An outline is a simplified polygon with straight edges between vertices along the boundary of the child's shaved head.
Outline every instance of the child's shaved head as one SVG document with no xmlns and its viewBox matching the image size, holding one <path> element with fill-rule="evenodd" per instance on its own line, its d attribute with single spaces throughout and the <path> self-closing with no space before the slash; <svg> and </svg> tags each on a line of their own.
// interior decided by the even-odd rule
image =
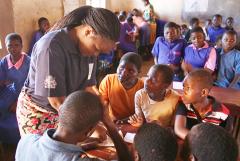
<svg viewBox="0 0 240 161">
<path fill-rule="evenodd" d="M 83 131 L 94 126 L 102 119 L 103 115 L 103 108 L 101 103 L 99 97 L 91 93 L 84 91 L 78 91 L 69 95 L 61 106 L 60 108 L 59 117 L 59 126 L 60 126 L 70 132 L 74 133 L 78 133 Z"/>
<path fill-rule="evenodd" d="M 191 72 L 188 74 L 186 79 L 190 79 L 198 83 L 200 87 L 204 88 L 211 89 L 211 88 L 213 85 L 213 79 L 211 73 L 206 70 L 202 69 L 199 69 L 195 70 Z"/>
</svg>

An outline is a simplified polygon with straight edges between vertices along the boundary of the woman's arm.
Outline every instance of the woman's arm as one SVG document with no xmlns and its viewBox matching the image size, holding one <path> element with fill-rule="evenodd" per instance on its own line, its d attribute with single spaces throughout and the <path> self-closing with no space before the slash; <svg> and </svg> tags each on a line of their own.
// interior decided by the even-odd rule
<svg viewBox="0 0 240 161">
<path fill-rule="evenodd" d="M 59 111 L 59 108 L 60 106 L 64 101 L 66 97 L 64 96 L 60 97 L 48 97 L 48 100 L 51 106 L 58 111 Z"/>
</svg>

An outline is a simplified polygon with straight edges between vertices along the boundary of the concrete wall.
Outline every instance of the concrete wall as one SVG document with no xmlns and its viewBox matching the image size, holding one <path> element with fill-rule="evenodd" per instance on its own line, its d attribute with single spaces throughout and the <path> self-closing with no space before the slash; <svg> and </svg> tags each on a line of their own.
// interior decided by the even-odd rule
<svg viewBox="0 0 240 161">
<path fill-rule="evenodd" d="M 3 48 L 4 49 L 0 49 L 0 58 L 4 56 L 6 52 L 5 44 L 4 41 L 5 37 L 9 32 L 13 32 L 14 30 L 14 22 L 13 15 L 12 2 L 9 0 L 0 0 L 0 38 L 1 44 Z"/>
<path fill-rule="evenodd" d="M 13 15 L 15 32 L 19 33 L 22 37 L 23 38 L 24 46 L 23 51 L 28 51 L 28 47 L 30 43 L 33 32 L 38 29 L 38 27 L 37 20 L 41 17 L 45 17 L 49 19 L 51 25 L 53 24 L 59 19 L 63 16 L 63 5 L 62 0 L 12 0 L 12 2 L 14 17 Z"/>
<path fill-rule="evenodd" d="M 4 42 L 4 39 L 7 33 L 13 32 L 17 32 L 22 36 L 24 45 L 23 51 L 28 51 L 29 46 L 33 32 L 38 29 L 37 20 L 41 17 L 47 17 L 52 25 L 64 15 L 68 13 L 72 10 L 76 8 L 85 4 L 86 0 L 0 0 L 0 20 L 1 24 L 0 31 L 0 39 L 2 43 L 3 49 L 0 49 L 0 57 L 4 56 L 6 53 Z M 183 5 L 183 0 L 150 0 L 154 7 L 155 12 L 160 18 L 181 23 L 181 12 Z M 118 11 L 123 10 L 130 11 L 134 8 L 137 8 L 143 11 L 144 7 L 142 0 L 106 0 L 106 8 L 107 8 L 113 11 Z"/>
<path fill-rule="evenodd" d="M 161 19 L 165 19 L 171 21 L 178 22 L 176 23 L 180 23 L 182 22 L 181 18 L 181 14 L 183 6 L 183 0 L 150 0 L 150 1 L 154 8 L 155 14 L 161 18 Z M 131 11 L 134 7 L 143 11 L 144 7 L 144 4 L 142 0 L 121 0 L 123 1 L 115 0 L 109 0 L 107 6 L 107 8 L 111 9 L 113 11 L 122 11 L 120 10 Z"/>
</svg>

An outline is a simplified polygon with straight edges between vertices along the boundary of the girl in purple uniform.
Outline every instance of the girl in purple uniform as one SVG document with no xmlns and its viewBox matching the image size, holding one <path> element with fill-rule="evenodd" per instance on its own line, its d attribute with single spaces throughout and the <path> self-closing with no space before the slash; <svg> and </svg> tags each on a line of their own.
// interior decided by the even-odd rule
<svg viewBox="0 0 240 161">
<path fill-rule="evenodd" d="M 7 153 L 14 154 L 14 153 L 9 151 L 14 151 L 20 138 L 16 117 L 16 113 L 15 112 L 17 99 L 26 78 L 29 70 L 30 58 L 22 52 L 22 41 L 21 36 L 15 33 L 11 33 L 6 36 L 5 42 L 8 53 L 5 57 L 1 59 L 0 64 L 0 141 L 3 146 L 4 152 L 3 154 L 7 155 Z"/>
</svg>

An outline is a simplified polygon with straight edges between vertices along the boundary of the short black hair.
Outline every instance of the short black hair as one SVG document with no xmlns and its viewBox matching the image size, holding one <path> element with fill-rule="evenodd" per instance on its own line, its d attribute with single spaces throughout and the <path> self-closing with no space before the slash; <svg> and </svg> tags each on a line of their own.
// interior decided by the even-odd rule
<svg viewBox="0 0 240 161">
<path fill-rule="evenodd" d="M 181 154 L 184 160 L 187 160 L 188 157 L 191 153 L 195 157 L 197 161 L 237 161 L 238 157 L 238 147 L 236 141 L 230 134 L 230 133 L 223 128 L 219 126 L 208 123 L 202 123 L 193 127 L 188 134 L 184 141 L 183 150 Z"/>
<path fill-rule="evenodd" d="M 198 82 L 199 82 L 199 86 L 203 87 L 201 88 L 206 88 L 211 89 L 211 88 L 213 85 L 213 80 L 212 76 L 210 72 L 204 69 L 198 69 L 194 70 L 188 74 L 186 79 L 191 78 L 189 79 L 193 79 Z"/>
<path fill-rule="evenodd" d="M 164 25 L 164 29 L 169 28 L 173 28 L 177 29 L 177 24 L 174 22 L 169 22 Z"/>
<path fill-rule="evenodd" d="M 199 27 L 193 27 L 195 28 L 191 29 L 190 34 L 197 32 L 202 33 L 204 36 L 205 34 L 202 28 L 203 27 L 198 26 Z"/>
<path fill-rule="evenodd" d="M 225 34 L 230 35 L 232 35 L 238 37 L 238 35 L 236 31 L 234 30 L 226 30 L 223 35 Z"/>
<path fill-rule="evenodd" d="M 118 14 L 118 18 L 120 22 L 126 21 L 125 20 L 126 17 L 125 16 L 120 14 L 119 16 Z"/>
<path fill-rule="evenodd" d="M 220 18 L 222 19 L 222 15 L 218 14 L 214 14 L 216 15 L 213 15 L 212 19 L 213 17 Z"/>
<path fill-rule="evenodd" d="M 135 65 L 139 72 L 141 69 L 142 63 L 142 59 L 140 55 L 136 53 L 132 52 L 128 52 L 124 54 L 121 58 L 119 64 L 123 61 L 127 63 L 131 63 Z"/>
<path fill-rule="evenodd" d="M 196 23 L 199 22 L 199 19 L 195 17 L 194 17 L 192 18 L 191 18 L 189 22 L 190 26 L 194 26 L 192 25 Z"/>
<path fill-rule="evenodd" d="M 161 160 L 168 161 L 174 161 L 176 157 L 178 148 L 177 142 L 175 137 L 172 132 L 154 123 L 147 123 L 142 126 L 139 129 L 134 139 L 134 144 L 137 151 L 139 155 L 141 161 L 163 161 Z"/>
<path fill-rule="evenodd" d="M 22 40 L 21 36 L 17 33 L 11 33 L 7 34 L 7 36 L 5 38 L 5 44 L 8 42 L 6 41 L 17 40 L 22 44 Z"/>
<path fill-rule="evenodd" d="M 130 13 L 128 14 L 126 19 L 128 23 L 132 23 L 133 21 L 133 17 L 132 19 L 133 15 Z"/>
<path fill-rule="evenodd" d="M 48 21 L 48 19 L 44 17 L 42 17 L 38 19 L 38 26 L 40 27 L 43 21 Z"/>
<path fill-rule="evenodd" d="M 99 97 L 98 96 L 88 92 L 84 91 L 78 91 L 74 92 L 68 96 L 60 107 L 59 118 L 59 126 L 60 126 L 70 132 L 74 133 L 78 133 L 83 131 L 89 128 L 93 127 L 102 119 L 103 115 L 103 108 Z"/>
<path fill-rule="evenodd" d="M 173 70 L 167 65 L 160 64 L 156 64 L 151 67 L 152 68 L 156 71 L 156 72 L 161 73 L 164 83 L 171 85 L 169 84 L 171 84 L 173 80 L 174 74 Z"/>
</svg>

